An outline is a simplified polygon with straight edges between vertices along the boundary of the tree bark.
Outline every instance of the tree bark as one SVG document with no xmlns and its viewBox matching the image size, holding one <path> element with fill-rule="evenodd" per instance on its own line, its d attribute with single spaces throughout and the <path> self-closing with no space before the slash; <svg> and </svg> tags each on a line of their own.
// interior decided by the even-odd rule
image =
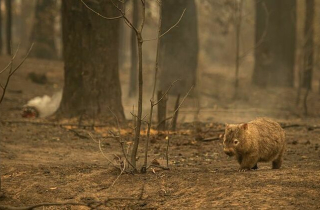
<svg viewBox="0 0 320 210">
<path fill-rule="evenodd" d="M 63 52 L 65 64 L 65 80 L 62 101 L 58 112 L 59 116 L 70 117 L 87 116 L 91 118 L 99 117 L 99 120 L 109 120 L 112 115 L 109 108 L 116 114 L 119 120 L 125 120 L 121 99 L 121 89 L 119 77 L 118 62 L 119 38 L 119 20 L 105 20 L 90 11 L 78 0 L 69 0 L 67 1 L 62 1 L 62 10 Z M 109 1 L 97 0 L 99 1 L 86 1 L 89 7 L 100 13 L 113 17 L 119 14 Z"/>
<path fill-rule="evenodd" d="M 30 55 L 38 58 L 51 59 L 57 59 L 57 52 L 54 39 L 55 33 L 54 27 L 55 23 L 54 20 L 57 8 L 56 7 L 56 0 L 37 0 L 36 4 L 35 13 L 34 23 L 33 28 L 31 34 L 31 43 L 35 42 L 34 47 Z"/>
<path fill-rule="evenodd" d="M 314 10 L 315 4 L 314 0 L 306 0 L 306 16 L 305 20 L 304 37 L 304 59 L 302 83 L 302 87 L 306 88 L 306 91 L 304 97 L 304 115 L 307 116 L 308 114 L 308 109 L 307 102 L 308 96 L 312 86 L 313 68 L 313 62 L 314 40 Z"/>
<path fill-rule="evenodd" d="M 166 129 L 166 124 L 167 124 L 166 120 L 167 102 L 167 98 L 165 95 L 164 98 L 163 96 L 163 92 L 162 91 L 158 91 L 157 97 L 157 101 L 160 101 L 159 103 L 158 104 L 158 131 L 165 131 Z M 159 100 L 163 97 L 163 98 L 161 101 Z"/>
<path fill-rule="evenodd" d="M 21 32 L 19 37 L 20 39 L 20 49 L 23 49 L 24 52 L 28 52 L 27 51 L 32 43 L 30 43 L 31 39 L 31 34 L 33 30 L 34 21 L 35 9 L 35 0 L 30 0 L 26 1 L 21 1 Z"/>
<path fill-rule="evenodd" d="M 306 0 L 306 16 L 305 20 L 304 37 L 304 59 L 302 85 L 302 87 L 311 89 L 312 83 L 313 65 L 313 61 L 314 39 L 313 41 L 314 33 L 314 9 L 315 3 L 314 5 L 314 0 Z"/>
<path fill-rule="evenodd" d="M 252 80 L 253 84 L 260 86 L 281 86 L 292 87 L 294 83 L 294 68 L 296 40 L 296 0 L 256 0 L 256 27 L 255 38 L 256 42 L 255 55 L 255 65 Z M 258 43 L 262 37 L 264 38 L 258 46 Z"/>
<path fill-rule="evenodd" d="M 6 50 L 8 55 L 12 54 L 11 53 L 11 49 L 12 35 L 12 13 L 11 0 L 5 0 L 6 10 L 6 42 Z"/>
<path fill-rule="evenodd" d="M 134 30 L 131 30 L 131 67 L 130 72 L 129 91 L 129 97 L 131 97 L 136 96 L 137 92 L 137 81 L 138 77 L 137 76 L 138 58 L 138 54 L 137 43 L 136 34 Z M 132 2 L 133 6 L 133 17 L 132 22 L 133 26 L 137 27 L 138 26 L 139 10 L 139 1 L 134 1 Z"/>
<path fill-rule="evenodd" d="M 2 5 L 2 0 L 0 0 L 0 56 L 2 53 L 3 45 L 2 30 L 3 32 L 2 23 L 2 8 L 1 3 Z"/>
<path fill-rule="evenodd" d="M 195 2 L 194 0 L 163 0 L 162 19 L 162 24 L 161 31 L 165 32 L 177 22 L 181 15 L 184 9 L 187 9 L 179 24 L 168 33 L 161 38 L 159 63 L 160 75 L 160 81 L 159 86 L 162 91 L 166 90 L 174 80 L 180 79 L 180 81 L 171 89 L 170 94 L 176 95 L 180 93 L 185 94 L 190 88 L 190 87 L 196 83 L 196 73 L 198 61 L 198 37 L 197 14 Z"/>
</svg>

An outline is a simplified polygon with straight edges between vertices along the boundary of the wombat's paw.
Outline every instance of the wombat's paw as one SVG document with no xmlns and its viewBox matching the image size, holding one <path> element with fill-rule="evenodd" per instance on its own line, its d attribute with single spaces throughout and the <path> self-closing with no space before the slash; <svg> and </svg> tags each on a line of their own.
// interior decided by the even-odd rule
<svg viewBox="0 0 320 210">
<path fill-rule="evenodd" d="M 245 172 L 250 170 L 251 169 L 240 168 L 239 167 L 238 172 Z"/>
<path fill-rule="evenodd" d="M 257 170 L 258 168 L 257 163 L 255 166 L 250 169 L 252 170 Z"/>
</svg>

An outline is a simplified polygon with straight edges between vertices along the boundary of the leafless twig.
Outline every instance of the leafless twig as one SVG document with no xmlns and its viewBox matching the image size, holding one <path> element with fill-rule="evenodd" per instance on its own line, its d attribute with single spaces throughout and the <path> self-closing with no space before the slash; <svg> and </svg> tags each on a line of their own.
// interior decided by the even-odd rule
<svg viewBox="0 0 320 210">
<path fill-rule="evenodd" d="M 184 9 L 180 17 L 177 22 L 173 25 L 167 30 L 162 34 L 156 38 L 151 39 L 147 39 L 143 40 L 146 42 L 149 41 L 153 41 L 159 39 L 168 33 L 179 24 L 182 18 L 183 17 L 186 10 L 187 9 Z"/>
<path fill-rule="evenodd" d="M 173 118 L 176 113 L 180 108 L 182 105 L 184 101 L 190 93 L 194 86 L 192 86 L 183 98 L 180 104 L 179 105 L 174 111 L 173 115 L 169 117 L 158 123 L 157 127 L 163 122 L 169 120 Z"/>
<path fill-rule="evenodd" d="M 115 165 L 103 151 L 101 145 L 101 141 L 100 139 L 97 141 L 89 131 L 88 134 L 91 138 L 93 141 L 98 142 L 99 147 L 99 149 L 101 153 L 107 160 L 110 164 L 111 164 L 117 169 L 121 170 L 121 169 L 120 167 Z"/>
<path fill-rule="evenodd" d="M 113 115 L 116 120 L 118 129 L 118 136 L 114 136 L 116 140 L 117 139 L 119 142 L 122 150 L 123 156 L 124 154 L 125 159 L 129 165 L 133 167 L 134 170 L 136 170 L 135 166 L 131 163 L 127 157 L 127 155 L 124 148 L 123 143 L 121 139 L 121 130 L 118 118 L 114 112 L 108 107 L 109 110 Z"/>
<path fill-rule="evenodd" d="M 19 50 L 20 44 L 19 44 L 17 48 L 10 61 L 6 67 L 0 71 L 0 75 L 1 74 L 12 65 L 13 61 L 15 58 Z"/>
<path fill-rule="evenodd" d="M 102 15 L 98 12 L 89 7 L 83 0 L 81 0 L 81 1 L 85 7 L 91 11 L 92 12 L 104 19 L 109 20 L 115 20 L 120 19 L 124 16 L 122 15 L 115 17 L 107 17 L 103 15 Z"/>
<path fill-rule="evenodd" d="M 17 67 L 13 68 L 13 61 L 17 53 L 17 50 L 13 56 L 12 54 L 11 60 L 9 64 L 10 68 L 9 73 L 8 75 L 4 86 L 2 85 L 0 85 L 0 87 L 2 90 L 2 94 L 0 100 L 0 105 L 1 103 L 2 102 L 6 92 L 11 76 L 16 72 L 25 61 L 29 55 L 31 51 L 34 44 L 33 42 L 32 44 L 28 51 L 26 55 Z M 1 71 L 1 75 L 7 68 L 9 67 L 6 67 Z"/>
<path fill-rule="evenodd" d="M 147 138 L 145 144 L 145 151 L 144 164 L 141 170 L 142 173 L 146 173 L 147 168 L 148 150 L 148 146 L 150 138 L 150 131 L 152 122 L 153 110 L 153 109 L 155 105 L 154 100 L 156 85 L 157 81 L 158 69 L 159 49 L 160 45 L 160 40 L 159 38 L 161 33 L 162 19 L 162 0 L 159 0 L 158 3 L 159 11 L 158 30 L 158 40 L 156 48 L 156 55 L 155 66 L 154 81 L 152 95 L 150 101 L 151 104 L 149 118 L 147 130 Z"/>
<path fill-rule="evenodd" d="M 159 100 L 153 103 L 153 106 L 155 106 L 159 104 L 163 99 L 163 98 L 167 96 L 169 92 L 176 82 L 181 81 L 178 79 L 174 81 L 173 81 L 165 92 Z M 153 96 L 154 98 L 154 95 Z"/>
<path fill-rule="evenodd" d="M 173 119 L 175 115 L 180 108 L 187 97 L 190 93 L 194 86 L 192 86 L 183 98 L 181 102 L 178 107 L 174 110 L 174 112 L 172 116 L 164 120 Z M 167 140 L 166 155 L 166 159 L 167 167 L 169 167 L 169 147 L 170 143 L 169 130 L 168 131 Z M 168 127 L 172 127 L 173 120 L 172 122 L 171 120 L 171 125 Z M 160 124 L 159 122 L 158 126 Z"/>
</svg>

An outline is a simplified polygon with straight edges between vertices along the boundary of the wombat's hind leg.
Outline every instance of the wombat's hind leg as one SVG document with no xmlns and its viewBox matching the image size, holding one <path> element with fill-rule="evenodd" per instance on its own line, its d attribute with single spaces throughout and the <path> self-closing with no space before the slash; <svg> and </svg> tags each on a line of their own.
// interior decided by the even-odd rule
<svg viewBox="0 0 320 210">
<path fill-rule="evenodd" d="M 254 167 L 250 168 L 253 170 L 257 170 L 258 168 L 257 162 Z"/>
<path fill-rule="evenodd" d="M 281 167 L 282 163 L 282 154 L 280 154 L 279 157 L 272 162 L 272 169 L 279 169 Z"/>
</svg>

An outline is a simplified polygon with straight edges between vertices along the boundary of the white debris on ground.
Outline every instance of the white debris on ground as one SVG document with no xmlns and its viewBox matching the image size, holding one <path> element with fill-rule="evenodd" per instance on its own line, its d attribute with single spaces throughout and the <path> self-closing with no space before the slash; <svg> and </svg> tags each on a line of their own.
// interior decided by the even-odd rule
<svg viewBox="0 0 320 210">
<path fill-rule="evenodd" d="M 28 103 L 23 107 L 31 107 L 36 109 L 40 118 L 43 118 L 51 115 L 55 113 L 57 110 L 60 104 L 62 97 L 62 91 L 58 91 L 60 92 L 57 92 L 51 97 L 47 95 L 45 95 L 41 97 L 39 96 L 32 99 L 28 101 Z"/>
</svg>

